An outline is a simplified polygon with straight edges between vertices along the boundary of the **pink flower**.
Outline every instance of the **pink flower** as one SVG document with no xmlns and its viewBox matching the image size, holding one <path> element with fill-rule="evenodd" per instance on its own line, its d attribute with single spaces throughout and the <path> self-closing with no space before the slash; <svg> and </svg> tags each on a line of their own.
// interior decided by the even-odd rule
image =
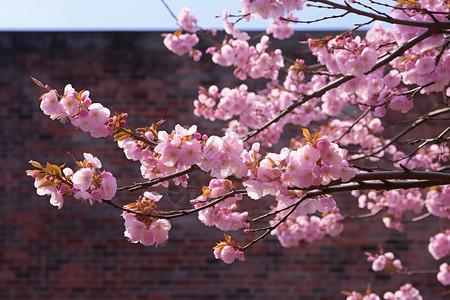
<svg viewBox="0 0 450 300">
<path fill-rule="evenodd" d="M 126 229 L 124 233 L 125 237 L 129 238 L 131 242 L 135 243 L 139 242 L 141 238 L 146 230 L 146 226 L 141 222 L 137 220 L 135 215 L 130 213 L 129 213 L 124 216 L 125 220 L 125 227 Z M 149 245 L 154 243 L 153 242 L 152 240 L 151 243 L 148 239 L 147 242 L 150 242 Z"/>
<path fill-rule="evenodd" d="M 401 81 L 401 77 L 398 71 L 399 70 L 392 70 L 384 77 L 383 82 L 388 88 L 393 88 L 397 87 L 400 83 Z"/>
<path fill-rule="evenodd" d="M 243 261 L 245 260 L 243 252 L 238 250 L 236 250 L 231 246 L 227 245 L 220 248 L 216 248 L 214 251 L 215 258 L 218 259 L 222 259 L 225 263 L 229 264 L 233 263 L 235 259 L 237 259 Z"/>
<path fill-rule="evenodd" d="M 273 34 L 273 37 L 281 40 L 286 39 L 290 37 L 294 34 L 294 30 L 290 22 L 279 20 L 271 20 L 270 23 L 270 27 L 267 28 L 266 33 L 269 34 Z"/>
<path fill-rule="evenodd" d="M 175 146 L 169 145 L 164 151 L 160 159 L 163 164 L 168 167 L 174 167 L 177 162 L 179 157 L 180 151 L 180 149 L 179 148 Z"/>
<path fill-rule="evenodd" d="M 226 33 L 232 35 L 234 39 L 242 40 L 246 40 L 250 39 L 250 36 L 245 32 L 243 32 L 236 28 L 235 25 L 227 20 L 228 16 L 227 10 L 225 8 L 222 13 L 221 18 L 223 23 L 224 29 Z"/>
<path fill-rule="evenodd" d="M 432 57 L 428 56 L 424 56 L 416 61 L 415 68 L 414 70 L 419 74 L 428 74 L 432 72 L 435 68 L 435 61 Z"/>
<path fill-rule="evenodd" d="M 41 196 L 48 195 L 50 196 L 50 204 L 59 208 L 57 209 L 61 209 L 64 203 L 64 198 L 63 196 L 58 190 L 55 186 L 48 186 L 44 187 L 41 187 L 37 188 L 37 194 Z"/>
<path fill-rule="evenodd" d="M 42 100 L 40 106 L 40 107 L 44 113 L 44 114 L 48 115 L 53 119 L 59 117 L 64 110 L 62 105 L 61 104 L 58 100 L 57 94 L 52 90 L 42 96 Z"/>
<path fill-rule="evenodd" d="M 93 156 L 92 154 L 88 153 L 83 153 L 83 155 L 86 161 L 94 168 L 100 169 L 103 166 L 98 158 Z"/>
<path fill-rule="evenodd" d="M 109 109 L 104 107 L 99 103 L 94 103 L 89 106 L 89 112 L 88 123 L 90 124 L 91 128 L 95 128 L 106 124 L 110 116 L 110 111 Z"/>
<path fill-rule="evenodd" d="M 85 191 L 89 189 L 92 183 L 92 172 L 90 168 L 82 168 L 73 174 L 72 179 L 74 188 L 81 191 Z"/>
<path fill-rule="evenodd" d="M 437 278 L 440 283 L 446 286 L 449 285 L 450 285 L 450 268 L 448 264 L 447 263 L 443 263 L 442 265 L 441 263 L 439 270 L 441 271 L 437 274 Z"/>
<path fill-rule="evenodd" d="M 190 11 L 187 7 L 183 7 L 179 14 L 178 15 L 178 24 L 185 30 L 189 32 L 194 33 L 197 31 L 195 25 L 198 21 L 198 20 Z"/>
<path fill-rule="evenodd" d="M 180 34 L 182 35 L 167 34 L 165 37 L 163 42 L 166 47 L 171 51 L 176 54 L 180 56 L 190 52 L 195 45 L 199 42 L 199 40 L 196 34 Z"/>
<path fill-rule="evenodd" d="M 300 215 L 314 214 L 317 210 L 318 211 L 324 212 L 325 210 L 324 206 L 316 199 L 310 198 L 305 200 L 298 206 L 297 211 Z"/>
<path fill-rule="evenodd" d="M 196 139 L 192 139 L 192 140 L 184 142 L 182 145 L 182 149 L 179 153 L 179 162 L 187 166 L 190 166 L 195 164 L 198 163 L 201 157 L 201 146 L 198 140 Z"/>
<path fill-rule="evenodd" d="M 62 98 L 60 103 L 64 111 L 67 116 L 72 117 L 79 113 L 79 103 L 75 96 L 70 95 Z"/>
<path fill-rule="evenodd" d="M 413 108 L 413 102 L 405 96 L 404 95 L 400 95 L 398 96 L 394 96 L 390 102 L 388 106 L 389 109 L 400 111 L 403 113 L 405 113 L 409 111 L 409 110 Z"/>
<path fill-rule="evenodd" d="M 446 230 L 445 233 L 439 233 L 434 236 L 430 237 L 430 242 L 428 246 L 428 250 L 435 260 L 441 259 L 442 258 L 448 255 L 450 255 L 450 230 Z"/>
<path fill-rule="evenodd" d="M 89 201 L 92 206 L 93 202 L 92 197 L 90 193 L 86 191 L 76 191 L 76 188 L 75 190 L 74 197 L 79 200 L 85 201 Z"/>
<path fill-rule="evenodd" d="M 222 143 L 223 143 L 221 138 L 217 136 L 210 136 L 207 141 L 204 148 L 204 154 L 206 158 L 206 159 L 211 160 L 218 157 L 220 155 L 222 148 Z"/>
<path fill-rule="evenodd" d="M 380 271 L 384 270 L 386 266 L 386 257 L 382 255 L 380 255 L 373 261 L 372 266 L 373 271 L 377 272 Z"/>
<path fill-rule="evenodd" d="M 117 190 L 117 183 L 115 177 L 109 172 L 104 171 L 101 176 L 102 178 L 101 187 L 102 193 L 103 191 L 102 198 L 102 199 L 106 200 L 110 200 L 114 197 Z"/>
<path fill-rule="evenodd" d="M 162 243 L 166 241 L 168 238 L 168 233 L 171 228 L 171 225 L 169 221 L 165 219 L 158 219 L 152 223 L 150 229 L 149 229 L 151 232 L 154 240 L 157 245 Z"/>
</svg>

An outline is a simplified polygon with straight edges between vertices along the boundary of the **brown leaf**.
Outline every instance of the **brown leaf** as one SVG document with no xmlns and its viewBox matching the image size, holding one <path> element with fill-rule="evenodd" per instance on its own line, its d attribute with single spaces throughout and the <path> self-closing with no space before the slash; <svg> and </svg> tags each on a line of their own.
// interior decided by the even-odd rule
<svg viewBox="0 0 450 300">
<path fill-rule="evenodd" d="M 311 141 L 311 136 L 309 130 L 306 128 L 302 128 L 303 136 L 309 141 Z"/>
<path fill-rule="evenodd" d="M 38 162 L 36 161 L 30 160 L 29 163 L 31 164 L 35 167 L 41 169 L 43 169 L 42 165 Z"/>
<path fill-rule="evenodd" d="M 35 78 L 31 76 L 30 77 L 34 82 L 34 83 L 40 87 L 45 88 L 45 85 L 41 82 Z"/>
<path fill-rule="evenodd" d="M 39 188 L 49 186 L 54 186 L 54 182 L 52 181 L 45 181 L 41 183 L 37 188 Z"/>
</svg>

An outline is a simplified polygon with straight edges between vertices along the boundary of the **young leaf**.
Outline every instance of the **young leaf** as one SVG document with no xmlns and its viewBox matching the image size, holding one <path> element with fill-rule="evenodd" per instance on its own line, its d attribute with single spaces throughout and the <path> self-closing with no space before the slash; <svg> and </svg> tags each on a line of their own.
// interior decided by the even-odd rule
<svg viewBox="0 0 450 300">
<path fill-rule="evenodd" d="M 31 164 L 35 167 L 41 169 L 43 169 L 42 165 L 38 162 L 36 161 L 30 160 L 29 163 Z"/>
<path fill-rule="evenodd" d="M 309 130 L 306 128 L 302 128 L 303 136 L 309 141 L 311 141 L 311 136 Z"/>
<path fill-rule="evenodd" d="M 35 78 L 31 76 L 30 77 L 34 82 L 34 83 L 40 87 L 45 88 L 45 85 Z"/>
<path fill-rule="evenodd" d="M 54 182 L 52 181 L 45 181 L 41 183 L 37 188 L 39 188 L 49 186 L 54 186 Z"/>
</svg>

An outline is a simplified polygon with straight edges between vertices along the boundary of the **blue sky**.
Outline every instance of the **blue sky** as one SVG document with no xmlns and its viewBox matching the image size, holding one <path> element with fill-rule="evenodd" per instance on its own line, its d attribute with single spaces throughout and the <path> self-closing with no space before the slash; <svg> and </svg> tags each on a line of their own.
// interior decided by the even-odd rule
<svg viewBox="0 0 450 300">
<path fill-rule="evenodd" d="M 0 30 L 5 31 L 13 30 L 32 31 L 92 30 L 175 30 L 177 26 L 175 21 L 160 0 L 3 0 L 0 6 Z M 223 8 L 227 8 L 229 13 L 237 13 L 241 6 L 239 0 L 165 0 L 176 16 L 183 6 L 187 6 L 199 19 L 199 23 L 202 28 L 221 28 L 220 18 L 214 17 L 221 14 Z M 297 25 L 295 30 L 340 29 L 350 29 L 355 22 L 363 22 L 368 20 L 351 17 L 344 19 L 335 19 L 331 21 L 310 25 Z M 264 29 L 268 23 L 262 19 L 249 22 L 241 22 L 238 27 L 244 29 Z M 306 9 L 297 15 L 301 19 L 306 20 L 320 17 L 320 12 L 316 9 Z"/>
</svg>

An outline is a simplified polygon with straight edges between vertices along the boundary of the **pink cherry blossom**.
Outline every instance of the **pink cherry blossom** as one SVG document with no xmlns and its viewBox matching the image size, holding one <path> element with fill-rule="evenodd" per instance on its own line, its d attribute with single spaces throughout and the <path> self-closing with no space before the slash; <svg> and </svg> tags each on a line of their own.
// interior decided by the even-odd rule
<svg viewBox="0 0 450 300">
<path fill-rule="evenodd" d="M 64 110 L 63 106 L 61 104 L 58 100 L 58 97 L 55 91 L 52 90 L 42 96 L 42 100 L 40 106 L 41 110 L 45 113 L 44 114 L 48 115 L 53 119 L 59 117 Z"/>
<path fill-rule="evenodd" d="M 171 51 L 176 54 L 180 56 L 185 54 L 188 53 L 193 50 L 193 48 L 199 41 L 199 40 L 196 34 L 179 34 L 181 35 L 173 34 L 167 34 L 164 39 L 164 45 Z"/>
<path fill-rule="evenodd" d="M 178 24 L 185 30 L 189 32 L 194 33 L 197 31 L 195 25 L 198 21 L 198 20 L 190 11 L 187 7 L 183 7 L 179 14 L 178 15 Z"/>
<path fill-rule="evenodd" d="M 85 191 L 89 189 L 92 183 L 92 176 L 93 178 L 92 170 L 89 168 L 82 168 L 73 174 L 72 179 L 74 188 L 81 191 Z"/>
<path fill-rule="evenodd" d="M 117 182 L 115 178 L 112 174 L 113 173 L 107 172 L 106 171 L 101 174 L 102 179 L 101 186 L 102 195 L 102 199 L 106 200 L 110 200 L 115 196 L 117 189 Z"/>
<path fill-rule="evenodd" d="M 231 246 L 228 245 L 221 248 L 217 248 L 214 250 L 214 254 L 216 259 L 220 259 L 224 262 L 228 264 L 229 264 L 233 263 L 235 259 L 237 259 L 243 261 L 245 260 L 244 256 L 242 251 L 236 250 Z"/>
<path fill-rule="evenodd" d="M 444 263 L 440 265 L 439 269 L 439 273 L 437 274 L 437 278 L 439 282 L 446 286 L 450 285 L 450 266 L 446 263 Z"/>
<path fill-rule="evenodd" d="M 148 230 L 152 233 L 154 241 L 157 245 L 162 243 L 166 241 L 168 238 L 168 233 L 171 228 L 171 225 L 169 221 L 164 219 L 159 219 L 152 223 L 150 229 Z"/>
<path fill-rule="evenodd" d="M 438 260 L 449 255 L 450 255 L 450 230 L 447 230 L 443 233 L 439 233 L 434 236 L 430 237 L 430 242 L 428 246 L 428 250 L 435 260 Z"/>
</svg>

